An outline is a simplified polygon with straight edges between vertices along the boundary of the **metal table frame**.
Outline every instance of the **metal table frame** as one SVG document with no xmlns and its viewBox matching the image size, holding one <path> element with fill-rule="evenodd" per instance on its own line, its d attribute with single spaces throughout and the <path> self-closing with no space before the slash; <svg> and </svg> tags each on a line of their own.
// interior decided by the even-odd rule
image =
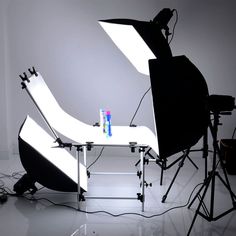
<svg viewBox="0 0 236 236">
<path fill-rule="evenodd" d="M 149 146 L 139 145 L 134 145 L 130 146 L 124 145 L 107 145 L 105 146 L 114 147 L 123 147 L 138 148 L 140 160 L 140 165 L 139 170 L 137 173 L 117 172 L 96 172 L 92 174 L 96 175 L 105 174 L 111 175 L 113 174 L 134 175 L 136 174 L 140 179 L 140 192 L 139 194 L 138 192 L 136 197 L 125 197 L 119 196 L 115 197 L 109 196 L 84 196 L 82 192 L 81 193 L 80 182 L 80 171 L 79 167 L 80 163 L 80 152 L 84 152 L 84 163 L 86 167 L 86 154 L 87 150 L 91 150 L 91 144 L 72 144 L 72 146 L 76 148 L 76 157 L 78 165 L 78 179 L 77 200 L 77 209 L 80 210 L 81 206 L 80 202 L 85 200 L 86 199 L 116 199 L 133 200 L 137 200 L 141 201 L 142 205 L 142 212 L 144 212 L 145 196 L 145 188 L 146 184 L 145 179 L 145 149 Z M 99 147 L 103 146 L 104 148 L 104 145 L 98 145 L 94 144 L 93 147 L 95 146 Z"/>
</svg>

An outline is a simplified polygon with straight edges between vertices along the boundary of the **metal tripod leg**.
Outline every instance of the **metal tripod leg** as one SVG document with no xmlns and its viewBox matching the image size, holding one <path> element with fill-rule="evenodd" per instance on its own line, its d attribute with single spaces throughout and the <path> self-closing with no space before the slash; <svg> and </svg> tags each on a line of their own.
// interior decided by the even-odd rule
<svg viewBox="0 0 236 236">
<path fill-rule="evenodd" d="M 193 219 L 189 229 L 187 235 L 188 236 L 190 235 L 191 231 L 196 219 L 198 214 L 199 214 L 200 209 L 203 204 L 203 201 L 208 189 L 209 185 L 211 181 L 211 177 L 209 175 L 209 179 L 207 179 L 205 189 L 201 198 L 200 197 L 200 202 L 197 208 Z M 204 187 L 204 184 L 199 190 L 197 194 L 193 200 L 190 204 L 188 208 L 189 208 L 198 196 Z"/>
<path fill-rule="evenodd" d="M 188 154 L 187 157 L 187 158 L 192 164 L 196 169 L 200 169 L 198 167 L 189 156 Z"/>
<path fill-rule="evenodd" d="M 183 167 L 185 159 L 188 157 L 189 150 L 186 150 L 182 157 L 182 159 L 179 164 L 179 166 L 169 186 L 166 192 L 163 196 L 162 199 L 162 203 L 164 203 L 172 186 L 181 168 Z"/>
<path fill-rule="evenodd" d="M 235 196 L 231 189 L 230 185 L 220 152 L 219 146 L 218 145 L 217 136 L 219 121 L 219 113 L 213 113 L 214 117 L 213 125 L 210 121 L 209 124 L 213 140 L 213 146 L 214 150 L 213 153 L 213 159 L 212 170 L 213 171 L 209 172 L 209 175 L 205 180 L 203 185 L 197 193 L 188 207 L 189 209 L 194 202 L 199 196 L 200 200 L 200 201 L 198 206 L 191 224 L 187 235 L 190 235 L 191 231 L 196 219 L 197 215 L 201 216 L 208 221 L 215 221 L 221 218 L 234 210 L 236 210 L 236 207 Z M 229 192 L 232 200 L 232 203 L 233 207 L 226 211 L 215 217 L 214 216 L 214 205 L 215 183 L 215 178 L 217 175 Z M 211 192 L 210 207 L 210 211 L 208 211 L 204 210 L 205 214 L 204 215 L 201 211 L 200 213 L 200 208 L 206 209 L 206 207 L 204 203 L 204 199 L 210 183 L 211 183 Z M 219 163 L 220 163 L 225 177 L 226 182 L 223 179 L 216 170 Z M 204 189 L 203 195 L 201 196 L 200 197 L 200 192 Z M 216 158 L 218 154 L 219 160 L 216 164 Z"/>
</svg>

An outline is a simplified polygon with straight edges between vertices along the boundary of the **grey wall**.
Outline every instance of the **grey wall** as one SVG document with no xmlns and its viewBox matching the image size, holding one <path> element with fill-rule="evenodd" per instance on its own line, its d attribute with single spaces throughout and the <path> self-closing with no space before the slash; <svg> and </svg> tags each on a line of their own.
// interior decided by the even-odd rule
<svg viewBox="0 0 236 236">
<path fill-rule="evenodd" d="M 5 61 L 6 59 L 6 37 L 5 39 L 6 33 L 6 29 L 5 25 L 6 21 L 5 14 L 5 1 L 0 1 L 0 159 L 6 159 L 10 156 L 9 155 L 8 149 L 9 151 L 8 142 L 9 144 L 7 126 L 8 125 L 7 118 L 7 98 L 6 79 L 6 69 L 5 71 L 6 65 Z"/>
<path fill-rule="evenodd" d="M 198 1 L 150 0 L 146 1 L 140 0 L 4 0 L 0 0 L 0 52 L 1 118 L 0 122 L 1 134 L 0 159 L 7 150 L 10 155 L 17 153 L 17 135 L 20 125 L 28 113 L 42 125 L 42 121 L 36 110 L 25 91 L 21 90 L 19 75 L 33 65 L 40 71 L 55 96 L 63 108 L 69 113 L 82 121 L 91 124 L 99 120 L 99 108 L 109 108 L 112 113 L 112 124 L 117 125 L 128 125 L 141 97 L 150 85 L 148 77 L 138 73 L 116 47 L 98 24 L 96 20 L 111 18 L 130 18 L 142 20 L 151 20 L 163 7 L 176 8 L 179 13 L 179 20 L 171 46 L 174 55 L 184 54 L 195 63 L 205 77 L 211 93 L 226 94 L 236 96 L 236 85 L 235 80 L 236 68 L 234 58 L 236 37 L 234 25 L 236 21 L 235 4 L 233 0 L 224 1 L 220 0 Z M 150 96 L 147 96 L 135 120 L 137 125 L 145 125 L 153 129 L 152 106 Z M 234 112 L 232 116 L 223 118 L 224 126 L 220 130 L 220 137 L 229 137 L 236 125 Z"/>
</svg>

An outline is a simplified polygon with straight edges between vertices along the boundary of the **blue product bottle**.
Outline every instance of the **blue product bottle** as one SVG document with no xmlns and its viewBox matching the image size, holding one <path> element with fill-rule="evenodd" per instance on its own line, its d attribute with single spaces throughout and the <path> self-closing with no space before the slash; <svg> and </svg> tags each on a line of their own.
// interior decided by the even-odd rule
<svg viewBox="0 0 236 236">
<path fill-rule="evenodd" d="M 112 136 L 111 127 L 111 115 L 110 111 L 107 111 L 106 114 L 106 119 L 107 123 L 106 125 L 107 131 L 106 129 L 107 133 L 106 131 L 107 137 L 111 137 Z"/>
</svg>

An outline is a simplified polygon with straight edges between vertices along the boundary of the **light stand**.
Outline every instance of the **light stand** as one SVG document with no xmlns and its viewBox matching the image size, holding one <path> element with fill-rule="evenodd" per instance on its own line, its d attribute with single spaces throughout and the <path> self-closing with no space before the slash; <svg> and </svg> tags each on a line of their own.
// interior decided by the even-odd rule
<svg viewBox="0 0 236 236">
<path fill-rule="evenodd" d="M 208 177 L 205 179 L 203 184 L 188 207 L 189 209 L 198 197 L 200 200 L 193 219 L 191 224 L 187 235 L 190 235 L 193 226 L 198 215 L 202 216 L 205 219 L 210 222 L 215 221 L 223 217 L 231 212 L 236 209 L 236 195 L 232 192 L 231 188 L 226 171 L 225 166 L 223 162 L 218 143 L 217 139 L 218 127 L 220 125 L 219 121 L 220 115 L 230 115 L 232 112 L 226 112 L 213 109 L 212 113 L 213 117 L 213 122 L 209 122 L 209 127 L 212 135 L 213 141 L 213 157 L 212 170 L 208 173 Z M 219 179 L 227 189 L 232 201 L 232 208 L 216 216 L 214 216 L 215 193 L 215 178 L 218 177 Z M 210 202 L 210 210 L 208 210 L 204 202 L 204 199 L 209 188 L 211 183 Z M 225 179 L 222 178 L 217 170 L 219 164 L 221 165 Z M 201 206 L 205 212 L 203 214 L 200 210 Z M 217 162 L 217 154 L 220 160 Z M 202 196 L 199 194 L 203 191 Z M 212 96 L 217 96 L 216 94 Z"/>
</svg>

